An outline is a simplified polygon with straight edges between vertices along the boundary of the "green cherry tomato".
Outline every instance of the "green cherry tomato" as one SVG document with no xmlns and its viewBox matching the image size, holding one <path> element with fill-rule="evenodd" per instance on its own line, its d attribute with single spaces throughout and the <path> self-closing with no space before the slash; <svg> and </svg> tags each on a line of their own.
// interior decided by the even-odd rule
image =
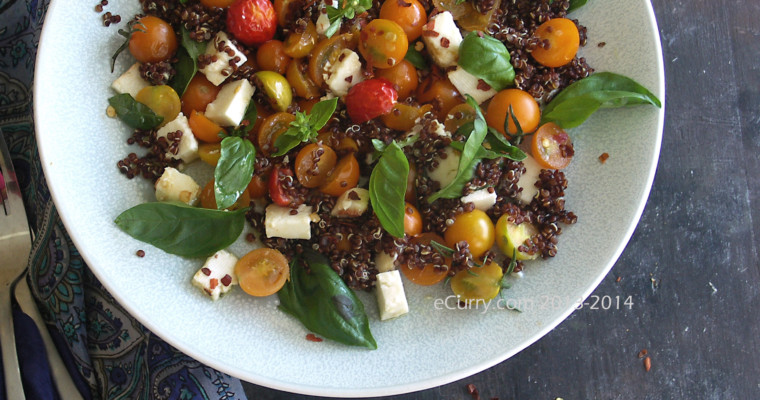
<svg viewBox="0 0 760 400">
<path fill-rule="evenodd" d="M 451 280 L 451 287 L 453 291 L 458 297 L 460 301 L 473 301 L 482 300 L 487 301 L 493 299 L 500 292 L 503 273 L 502 269 L 497 263 L 489 263 L 481 267 L 473 267 L 467 270 L 463 270 L 457 273 Z"/>
<path fill-rule="evenodd" d="M 290 84 L 285 77 L 278 73 L 273 71 L 260 71 L 255 74 L 257 76 L 261 83 L 262 88 L 267 96 L 272 107 L 279 111 L 286 112 L 292 101 L 292 92 Z"/>
<path fill-rule="evenodd" d="M 538 253 L 532 254 L 520 251 L 519 248 L 527 240 L 538 233 L 537 229 L 534 225 L 527 221 L 517 225 L 510 221 L 508 215 L 502 215 L 497 222 L 496 227 L 496 242 L 498 246 L 506 256 L 512 258 L 514 253 L 517 260 L 528 260 L 537 258 Z"/>
</svg>

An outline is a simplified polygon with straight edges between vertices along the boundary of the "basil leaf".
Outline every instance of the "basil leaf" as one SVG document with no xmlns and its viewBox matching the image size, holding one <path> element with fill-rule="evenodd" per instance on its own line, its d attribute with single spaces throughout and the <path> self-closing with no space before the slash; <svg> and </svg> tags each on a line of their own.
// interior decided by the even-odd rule
<svg viewBox="0 0 760 400">
<path fill-rule="evenodd" d="M 319 131 L 329 120 L 332 116 L 337 106 L 337 98 L 321 101 L 313 106 L 311 113 L 308 115 L 297 111 L 295 121 L 291 122 L 288 130 L 278 137 L 275 141 L 275 147 L 277 150 L 272 156 L 282 156 L 302 142 L 315 139 L 318 135 Z"/>
<path fill-rule="evenodd" d="M 409 46 L 407 52 L 405 56 L 405 60 L 409 61 L 416 69 L 422 70 L 426 70 L 429 68 L 425 59 L 420 52 L 415 49 L 414 46 Z"/>
<path fill-rule="evenodd" d="M 314 131 L 318 131 L 329 121 L 336 109 L 338 99 L 337 97 L 332 99 L 321 101 L 314 105 L 309 115 L 309 124 Z"/>
<path fill-rule="evenodd" d="M 518 147 L 511 144 L 501 133 L 488 126 L 488 134 L 483 141 L 489 145 L 489 149 L 483 148 L 488 152 L 483 153 L 479 151 L 477 158 L 488 158 L 492 159 L 502 157 L 517 161 L 521 161 L 526 158 L 526 154 Z M 474 122 L 471 121 L 464 124 L 457 130 L 457 134 L 468 137 L 474 129 Z M 456 150 L 462 151 L 464 147 L 463 142 L 453 142 L 449 145 Z"/>
<path fill-rule="evenodd" d="M 177 52 L 177 61 L 174 65 L 176 72 L 175 76 L 171 80 L 169 84 L 177 93 L 180 97 L 183 95 L 189 83 L 198 71 L 197 64 L 198 55 L 205 53 L 207 42 L 197 42 L 191 38 L 187 29 L 183 26 L 181 29 L 181 46 Z"/>
<path fill-rule="evenodd" d="M 582 123 L 594 112 L 601 108 L 612 108 L 643 104 L 652 104 L 660 109 L 661 103 L 659 99 L 647 89 L 628 77 L 610 72 L 600 72 L 575 82 L 560 92 L 543 110 L 541 123 L 553 122 L 565 129 L 576 127 Z"/>
<path fill-rule="evenodd" d="M 156 113 L 144 104 L 137 102 L 129 93 L 122 93 L 109 98 L 109 103 L 115 110 L 118 117 L 128 125 L 133 128 L 145 130 L 151 129 L 157 126 L 162 122 L 164 118 Z"/>
<path fill-rule="evenodd" d="M 371 172 L 369 183 L 369 192 L 371 205 L 381 224 L 386 231 L 395 237 L 400 238 L 404 236 L 405 195 L 409 170 L 409 163 L 401 147 L 394 140 L 384 149 L 378 162 Z"/>
<path fill-rule="evenodd" d="M 483 80 L 495 90 L 499 91 L 514 84 L 515 72 L 510 62 L 510 53 L 502 42 L 490 36 L 476 32 L 470 32 L 460 44 L 458 65 L 471 74 Z"/>
<path fill-rule="evenodd" d="M 141 204 L 126 210 L 117 217 L 115 222 L 121 230 L 138 240 L 148 243 L 169 253 L 189 258 L 206 257 L 219 250 L 226 248 L 236 240 L 242 232 L 245 222 L 245 209 L 230 212 L 192 207 L 182 203 L 164 202 L 154 202 Z"/>
<path fill-rule="evenodd" d="M 214 172 L 214 193 L 218 210 L 231 207 L 246 188 L 254 171 L 255 153 L 255 149 L 253 145 L 249 140 L 238 137 L 227 137 L 222 140 L 221 145 L 221 155 Z"/>
<path fill-rule="evenodd" d="M 186 50 L 189 56 L 195 60 L 197 60 L 199 55 L 204 54 L 206 50 L 207 46 L 207 42 L 203 41 L 199 42 L 191 38 L 189 30 L 183 26 L 181 28 L 181 44 Z"/>
<path fill-rule="evenodd" d="M 229 136 L 233 136 L 246 137 L 254 127 L 258 114 L 256 106 L 254 101 L 252 99 L 249 104 L 245 111 L 243 119 L 240 121 L 248 121 L 248 125 L 239 125 L 231 132 Z"/>
<path fill-rule="evenodd" d="M 320 254 L 308 249 L 292 261 L 290 267 L 290 278 L 278 293 L 281 310 L 295 317 L 309 330 L 329 339 L 345 344 L 376 349 L 377 344 L 370 330 L 369 323 L 362 303 L 334 270 L 330 266 L 328 260 Z M 302 264 L 308 265 L 308 270 Z"/>
<path fill-rule="evenodd" d="M 588 0 L 570 0 L 569 9 L 568 7 L 567 13 L 569 13 L 583 6 L 587 3 Z"/>
<path fill-rule="evenodd" d="M 280 156 L 285 154 L 289 151 L 297 146 L 308 138 L 303 135 L 301 131 L 296 128 L 291 126 L 284 133 L 277 137 L 274 147 L 278 150 L 271 156 Z"/>
</svg>

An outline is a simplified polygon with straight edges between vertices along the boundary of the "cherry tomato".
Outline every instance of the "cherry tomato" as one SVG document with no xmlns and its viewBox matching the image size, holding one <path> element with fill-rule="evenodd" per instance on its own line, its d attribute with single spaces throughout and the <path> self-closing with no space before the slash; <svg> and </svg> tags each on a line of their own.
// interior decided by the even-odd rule
<svg viewBox="0 0 760 400">
<path fill-rule="evenodd" d="M 360 34 L 360 42 L 358 47 L 360 52 L 369 65 L 380 69 L 392 67 L 404 59 L 408 48 L 408 40 L 406 34 L 399 24 L 393 21 L 381 18 L 370 21 Z"/>
<path fill-rule="evenodd" d="M 404 231 L 406 235 L 412 236 L 416 236 L 422 233 L 423 226 L 422 221 L 422 217 L 417 208 L 408 202 L 405 203 L 404 227 Z"/>
<path fill-rule="evenodd" d="M 321 192 L 334 196 L 339 196 L 348 190 L 356 186 L 358 182 L 360 173 L 360 167 L 353 153 L 349 153 L 341 158 L 333 170 L 328 173 L 325 182 L 320 188 Z"/>
<path fill-rule="evenodd" d="M 418 285 L 428 286 L 436 284 L 445 279 L 450 268 L 451 260 L 446 258 L 442 268 L 436 268 L 434 264 L 428 264 L 422 269 L 403 264 L 400 269 L 407 279 Z M 429 245 L 432 240 L 442 244 L 444 243 L 443 239 L 437 234 L 429 232 L 425 232 L 411 239 L 413 243 Z"/>
<path fill-rule="evenodd" d="M 327 177 L 328 173 L 333 170 L 337 162 L 337 156 L 334 150 L 330 147 L 322 144 L 314 143 L 310 143 L 303 147 L 297 154 L 295 164 L 295 174 L 302 186 L 309 188 L 315 188 L 323 184 Z"/>
<path fill-rule="evenodd" d="M 211 179 L 204 187 L 199 195 L 201 206 L 208 209 L 217 209 L 217 206 L 215 198 L 214 185 L 214 179 Z M 250 197 L 247 191 L 243 191 L 234 204 L 226 209 L 229 210 L 235 210 L 248 207 L 250 203 Z"/>
<path fill-rule="evenodd" d="M 459 128 L 465 124 L 472 121 L 477 117 L 475 111 L 469 104 L 463 103 L 453 107 L 449 110 L 445 119 L 444 124 L 446 131 L 455 134 Z"/>
<path fill-rule="evenodd" d="M 277 27 L 277 17 L 272 3 L 268 0 L 237 0 L 228 7 L 226 21 L 229 32 L 240 41 L 248 46 L 259 45 L 273 38 Z"/>
<path fill-rule="evenodd" d="M 268 191 L 267 182 L 262 177 L 258 175 L 254 175 L 249 183 L 247 187 L 247 191 L 251 199 L 255 199 L 260 198 L 266 195 Z"/>
<path fill-rule="evenodd" d="M 226 8 L 230 6 L 234 1 L 235 0 L 200 0 L 201 4 L 202 4 L 207 7 L 211 8 L 212 7 L 222 8 Z"/>
<path fill-rule="evenodd" d="M 295 3 L 298 3 L 298 0 L 274 0 L 274 7 L 277 18 L 278 24 L 282 27 L 286 27 L 290 22 L 295 20 L 292 10 Z"/>
<path fill-rule="evenodd" d="M 148 86 L 140 90 L 135 98 L 135 100 L 147 106 L 158 115 L 162 116 L 163 120 L 159 126 L 161 127 L 173 120 L 178 116 L 181 110 L 181 101 L 174 89 L 166 85 L 159 86 Z"/>
<path fill-rule="evenodd" d="M 294 180 L 292 171 L 288 168 L 276 166 L 271 169 L 268 181 L 269 196 L 275 204 L 285 207 L 290 205 L 292 198 L 284 190 L 283 183 L 289 180 Z"/>
<path fill-rule="evenodd" d="M 538 252 L 532 253 L 520 250 L 527 240 L 538 234 L 538 229 L 532 223 L 525 221 L 518 225 L 509 220 L 509 216 L 505 214 L 498 219 L 495 230 L 496 232 L 496 242 L 498 246 L 506 256 L 510 258 L 514 255 L 516 260 L 528 260 L 538 258 Z"/>
<path fill-rule="evenodd" d="M 271 106 L 276 110 L 283 112 L 287 110 L 292 101 L 292 90 L 288 81 L 285 77 L 278 73 L 273 71 L 258 71 L 255 75 L 261 85 L 257 84 L 264 92 Z"/>
<path fill-rule="evenodd" d="M 474 2 L 457 0 L 434 0 L 433 3 L 436 9 L 451 12 L 454 19 L 459 27 L 464 30 L 469 32 L 482 31 L 487 31 L 495 11 L 500 9 L 501 0 L 494 0 L 493 6 L 489 12 L 482 13 L 473 6 Z"/>
<path fill-rule="evenodd" d="M 221 143 L 201 143 L 198 150 L 199 158 L 204 162 L 212 166 L 216 166 L 221 156 Z"/>
<path fill-rule="evenodd" d="M 185 91 L 181 96 L 182 110 L 183 114 L 187 116 L 191 115 L 193 111 L 205 112 L 206 107 L 216 98 L 221 88 L 212 84 L 202 73 L 197 73 L 189 83 Z"/>
<path fill-rule="evenodd" d="M 286 78 L 297 96 L 307 99 L 315 98 L 321 95 L 321 92 L 318 86 L 314 84 L 305 72 L 306 68 L 306 64 L 303 64 L 303 59 L 294 59 L 288 66 L 286 73 Z"/>
<path fill-rule="evenodd" d="M 314 23 L 309 20 L 305 29 L 303 32 L 291 32 L 286 39 L 284 43 L 284 53 L 293 58 L 299 58 L 307 56 L 317 43 L 318 35 Z"/>
<path fill-rule="evenodd" d="M 433 109 L 431 105 L 427 104 L 420 107 L 396 102 L 390 112 L 381 116 L 383 123 L 389 128 L 401 131 L 408 131 L 413 128 L 418 118 Z"/>
<path fill-rule="evenodd" d="M 393 87 L 391 83 L 384 79 L 378 78 L 373 78 L 361 82 L 353 86 L 349 91 L 345 98 L 347 112 L 352 121 L 357 124 L 365 122 L 387 113 L 391 111 L 398 98 L 397 92 Z"/>
<path fill-rule="evenodd" d="M 422 104 L 432 104 L 438 119 L 442 121 L 444 120 L 449 110 L 456 105 L 464 102 L 460 94 L 450 81 L 445 77 L 441 77 L 430 74 L 419 86 L 417 90 L 417 100 Z"/>
<path fill-rule="evenodd" d="M 554 123 L 550 122 L 541 126 L 533 136 L 531 147 L 532 153 L 534 158 L 542 167 L 550 169 L 564 169 L 571 161 L 574 154 L 571 137 L 560 127 Z"/>
<path fill-rule="evenodd" d="M 543 41 L 548 41 L 548 47 L 536 47 L 531 53 L 534 59 L 541 64 L 548 67 L 558 67 L 563 66 L 571 62 L 575 57 L 579 47 L 580 41 L 579 31 L 576 25 L 572 20 L 565 18 L 554 18 L 543 23 L 535 30 L 535 35 Z"/>
<path fill-rule="evenodd" d="M 177 37 L 172 27 L 166 22 L 158 17 L 150 16 L 146 16 L 139 19 L 138 23 L 134 25 L 135 32 L 131 36 L 129 42 L 129 51 L 137 60 L 143 63 L 164 61 L 169 59 L 176 53 L 178 46 Z"/>
<path fill-rule="evenodd" d="M 284 75 L 292 58 L 286 54 L 283 42 L 275 39 L 273 39 L 262 44 L 258 49 L 256 53 L 256 62 L 261 70 L 272 71 Z"/>
<path fill-rule="evenodd" d="M 407 179 L 407 186 L 405 194 L 405 198 L 406 202 L 412 202 L 416 201 L 416 194 L 417 196 L 416 187 L 416 183 L 417 171 L 414 163 L 410 163 L 409 167 L 409 171 Z"/>
<path fill-rule="evenodd" d="M 447 246 L 454 248 L 456 244 L 461 241 L 466 241 L 469 245 L 470 252 L 474 258 L 479 258 L 494 245 L 495 239 L 495 232 L 494 225 L 489 216 L 481 210 L 476 209 L 472 211 L 463 213 L 455 217 L 454 223 L 447 228 L 444 234 Z"/>
<path fill-rule="evenodd" d="M 260 297 L 272 295 L 281 289 L 289 277 L 289 265 L 285 256 L 277 250 L 268 248 L 260 248 L 250 252 L 238 260 L 235 266 L 235 274 L 237 275 L 241 288 L 250 295 Z"/>
<path fill-rule="evenodd" d="M 508 117 L 508 129 L 510 134 L 514 134 L 518 131 L 510 114 L 509 116 L 509 107 L 511 104 L 513 112 L 519 123 L 524 133 L 529 133 L 534 131 L 538 126 L 540 119 L 540 109 L 538 104 L 534 98 L 527 92 L 517 89 L 506 89 L 497 93 L 491 100 L 488 106 L 485 117 L 487 124 L 501 133 L 505 134 L 504 124 Z"/>
<path fill-rule="evenodd" d="M 295 115 L 285 112 L 278 112 L 263 119 L 258 131 L 257 142 L 259 149 L 263 154 L 268 156 L 272 153 L 276 139 L 289 128 L 291 122 L 295 121 Z"/>
<path fill-rule="evenodd" d="M 422 29 L 427 21 L 427 16 L 423 6 L 418 0 L 385 0 L 380 10 L 379 18 L 386 19 L 396 22 L 404 31 L 407 37 L 408 41 L 412 41 L 418 38 L 422 33 Z"/>
<path fill-rule="evenodd" d="M 328 131 L 324 131 L 318 135 L 317 140 L 320 141 L 333 148 L 337 154 L 342 155 L 352 152 L 356 152 L 359 150 L 357 142 L 352 138 L 344 136 L 339 139 L 333 137 L 332 133 Z"/>
<path fill-rule="evenodd" d="M 378 78 L 383 78 L 392 83 L 397 91 L 399 100 L 406 98 L 410 95 L 417 89 L 419 80 L 416 68 L 407 60 L 402 60 L 391 68 L 383 69 L 378 69 L 374 75 Z M 387 0 L 390 1 L 397 1 L 395 0 Z"/>
<path fill-rule="evenodd" d="M 354 35 L 349 33 L 337 34 L 327 39 L 319 41 L 311 51 L 309 60 L 308 75 L 317 86 L 321 86 L 324 82 L 324 74 L 328 63 L 334 64 L 343 49 L 353 49 L 356 45 L 356 39 Z"/>
<path fill-rule="evenodd" d="M 482 300 L 487 301 L 496 297 L 501 289 L 503 273 L 502 268 L 497 264 L 492 262 L 480 267 L 473 267 L 467 270 L 459 271 L 451 280 L 451 288 L 460 301 L 473 301 Z"/>
<path fill-rule="evenodd" d="M 226 133 L 226 131 L 220 126 L 206 117 L 204 114 L 196 111 L 192 111 L 188 123 L 195 137 L 200 140 L 207 143 L 216 143 L 221 142 L 222 138 L 219 133 Z"/>
</svg>

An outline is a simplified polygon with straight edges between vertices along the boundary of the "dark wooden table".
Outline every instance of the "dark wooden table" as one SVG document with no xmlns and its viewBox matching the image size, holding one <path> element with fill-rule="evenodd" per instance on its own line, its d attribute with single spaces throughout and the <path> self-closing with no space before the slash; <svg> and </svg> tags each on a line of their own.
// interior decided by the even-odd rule
<svg viewBox="0 0 760 400">
<path fill-rule="evenodd" d="M 726 399 L 759 399 L 760 395 L 760 269 L 756 234 L 760 234 L 760 49 L 760 2 L 756 0 L 653 0 L 663 46 L 667 90 L 665 131 L 656 179 L 642 219 L 621 258 L 594 293 L 599 296 L 633 296 L 634 305 L 631 310 L 579 310 L 542 339 L 509 360 L 469 378 L 425 391 L 389 397 L 385 399 L 471 399 L 465 385 L 474 383 L 483 399 Z M 314 399 L 248 384 L 245 389 L 250 399 Z M 638 353 L 646 349 L 651 360 L 651 370 L 646 372 Z"/>
</svg>

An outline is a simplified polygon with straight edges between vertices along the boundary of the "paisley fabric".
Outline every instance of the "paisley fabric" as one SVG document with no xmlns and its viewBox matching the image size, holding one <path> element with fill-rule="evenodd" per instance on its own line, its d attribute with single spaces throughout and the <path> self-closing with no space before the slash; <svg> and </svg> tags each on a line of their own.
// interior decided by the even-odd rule
<svg viewBox="0 0 760 400">
<path fill-rule="evenodd" d="M 49 0 L 0 0 L 0 126 L 10 150 L 24 196 L 29 220 L 36 236 L 29 262 L 29 280 L 40 309 L 63 358 L 84 397 L 90 399 L 246 399 L 240 381 L 204 365 L 181 353 L 144 327 L 121 307 L 91 273 L 62 224 L 47 188 L 36 146 L 32 114 L 32 85 L 35 56 L 43 20 Z"/>
</svg>

